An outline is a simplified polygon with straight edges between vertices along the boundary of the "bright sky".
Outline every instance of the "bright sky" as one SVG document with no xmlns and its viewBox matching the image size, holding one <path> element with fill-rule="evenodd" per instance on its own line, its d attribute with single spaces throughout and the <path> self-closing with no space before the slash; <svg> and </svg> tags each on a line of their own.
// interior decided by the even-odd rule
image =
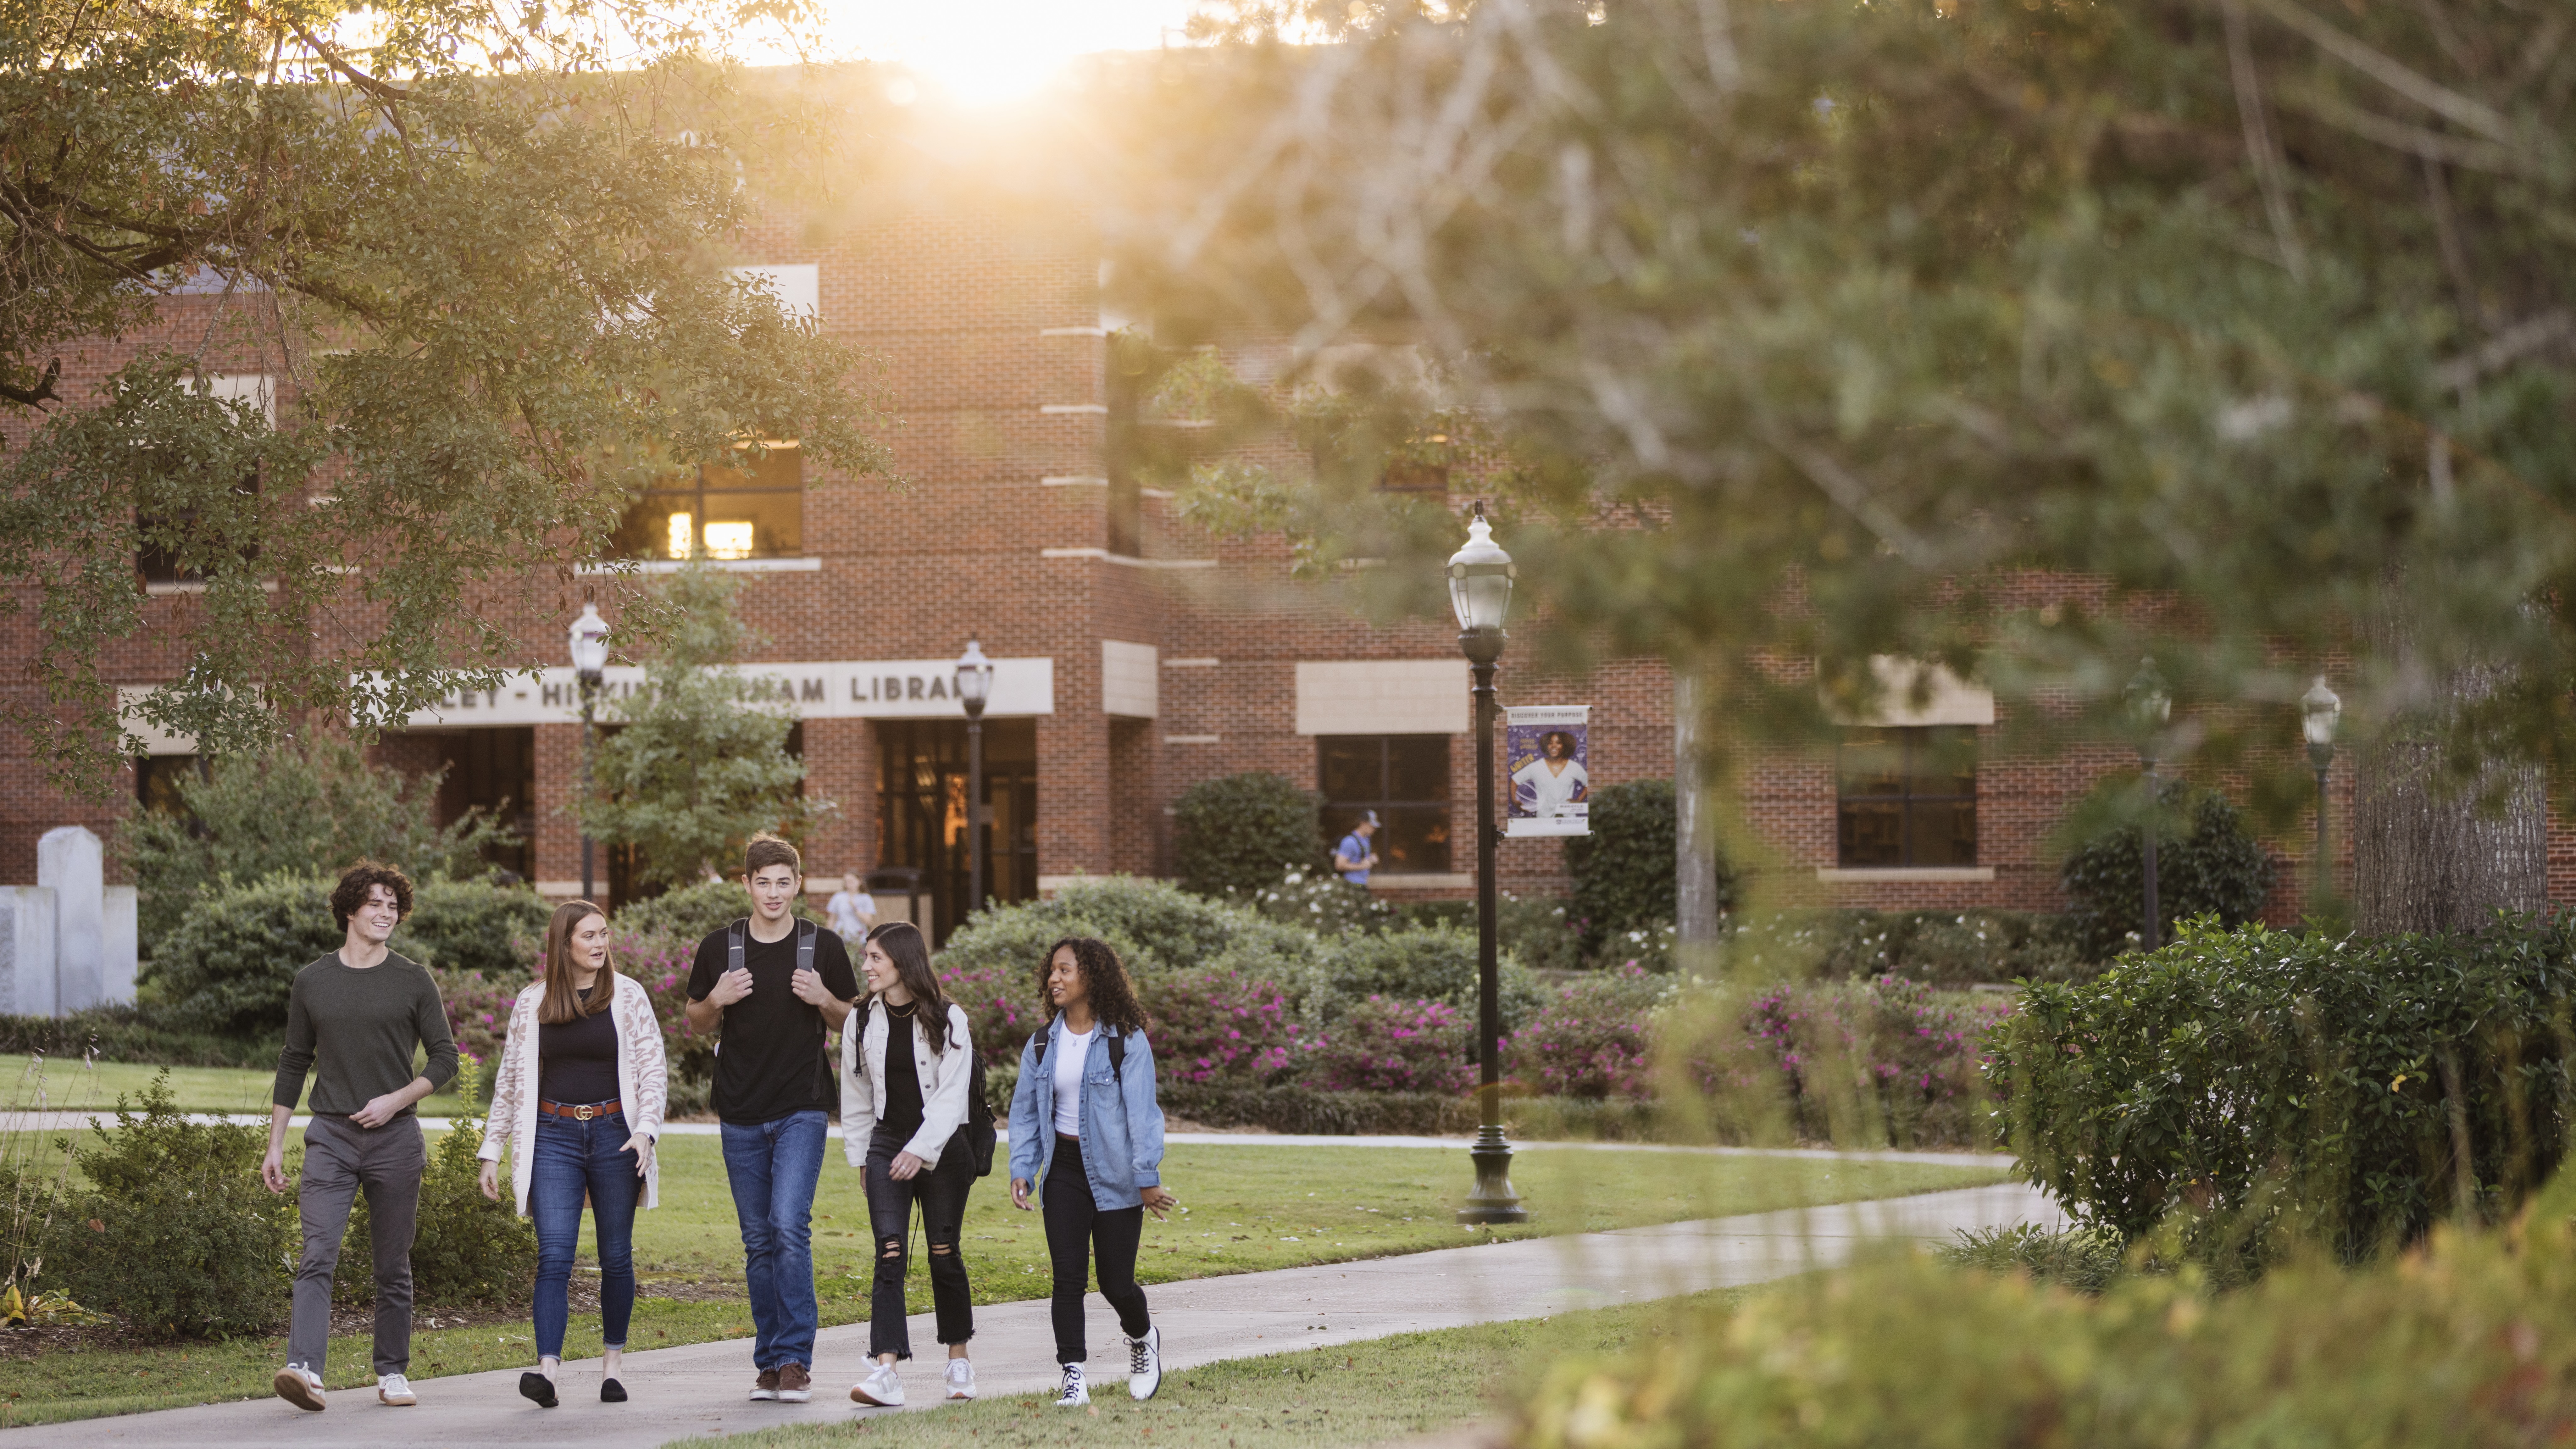
<svg viewBox="0 0 2576 1449">
<path fill-rule="evenodd" d="M 1110 50 L 1150 50 L 1181 41 L 1180 31 L 1191 11 L 1191 0 L 826 0 L 828 48 L 835 56 L 896 64 L 921 73 L 925 81 L 967 103 L 1017 99 L 1038 90 L 1070 60 L 1084 54 Z"/>
</svg>

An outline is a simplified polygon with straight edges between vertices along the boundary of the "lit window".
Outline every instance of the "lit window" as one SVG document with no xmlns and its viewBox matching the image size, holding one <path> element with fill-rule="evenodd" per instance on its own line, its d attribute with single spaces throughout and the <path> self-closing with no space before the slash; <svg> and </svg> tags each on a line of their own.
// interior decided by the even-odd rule
<svg viewBox="0 0 2576 1449">
<path fill-rule="evenodd" d="M 1372 809 L 1380 816 L 1381 828 L 1370 843 L 1379 857 L 1381 874 L 1446 873 L 1451 869 L 1450 824 L 1449 736 L 1443 735 L 1318 736 L 1318 778 L 1323 798 L 1322 823 L 1327 842 L 1338 841 Z"/>
<path fill-rule="evenodd" d="M 791 557 L 802 553 L 801 521 L 803 500 L 801 453 L 793 444 L 772 444 L 761 459 L 738 468 L 706 465 L 691 473 L 677 473 L 648 490 L 630 511 L 611 543 L 614 557 L 681 560 L 702 555 L 718 559 Z"/>
</svg>

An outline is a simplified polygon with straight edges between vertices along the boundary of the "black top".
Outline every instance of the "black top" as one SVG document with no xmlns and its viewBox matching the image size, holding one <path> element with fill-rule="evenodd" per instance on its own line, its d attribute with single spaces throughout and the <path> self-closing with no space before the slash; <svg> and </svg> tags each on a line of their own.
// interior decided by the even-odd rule
<svg viewBox="0 0 2576 1449">
<path fill-rule="evenodd" d="M 308 1071 L 315 1073 L 309 1111 L 326 1115 L 352 1115 L 376 1097 L 400 1090 L 421 1075 L 438 1087 L 454 1077 L 459 1061 L 436 985 L 425 968 L 393 952 L 372 968 L 349 968 L 336 950 L 299 970 L 291 986 L 288 1024 L 271 1100 L 291 1109 L 298 1105 Z M 427 1064 L 416 1073 L 412 1061 L 416 1047 L 427 1049 Z"/>
<path fill-rule="evenodd" d="M 802 1111 L 826 1111 L 837 1104 L 836 1068 L 826 1054 L 827 1029 L 819 1009 L 797 998 L 791 988 L 797 953 L 797 929 L 777 942 L 763 943 L 744 929 L 745 965 L 754 980 L 751 994 L 723 1009 L 711 1104 L 721 1121 L 744 1125 L 764 1123 Z M 813 965 L 828 993 L 846 1002 L 861 995 L 844 944 L 835 932 L 817 929 Z M 728 930 L 720 929 L 705 937 L 696 953 L 687 991 L 690 1000 L 704 1000 L 727 968 Z"/>
<path fill-rule="evenodd" d="M 923 1122 L 923 1097 L 913 1049 L 915 1019 L 919 1003 L 915 1000 L 899 1008 L 878 1004 L 889 1020 L 884 1056 L 885 1114 L 875 1129 L 875 1136 L 900 1148 L 919 1131 Z"/>
<path fill-rule="evenodd" d="M 619 1101 L 621 1093 L 617 1070 L 618 1038 L 612 1011 L 602 1009 L 560 1024 L 540 1023 L 538 1043 L 539 1074 L 538 1095 L 544 1101 L 567 1105 L 593 1104 Z M 585 1005 L 599 988 L 597 984 L 579 992 Z"/>
</svg>

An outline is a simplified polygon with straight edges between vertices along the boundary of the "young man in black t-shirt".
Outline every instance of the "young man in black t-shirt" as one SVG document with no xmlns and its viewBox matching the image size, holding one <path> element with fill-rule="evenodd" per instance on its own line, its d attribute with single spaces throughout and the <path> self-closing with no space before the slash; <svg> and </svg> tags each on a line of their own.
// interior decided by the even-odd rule
<svg viewBox="0 0 2576 1449">
<path fill-rule="evenodd" d="M 764 834 L 748 843 L 744 878 L 753 907 L 747 924 L 720 929 L 701 941 L 691 973 L 686 1014 L 693 1032 L 720 1032 L 712 1100 L 745 1249 L 747 1289 L 755 1328 L 756 1398 L 807 1402 L 819 1315 L 813 1279 L 810 1220 L 827 1134 L 827 1103 L 836 1100 L 837 1084 L 826 1047 L 829 1032 L 841 1027 L 860 991 L 840 936 L 796 919 L 791 908 L 803 885 L 798 852 L 783 840 Z M 735 930 L 741 929 L 742 965 L 730 964 Z M 800 970 L 799 955 L 809 941 L 811 966 Z"/>
</svg>

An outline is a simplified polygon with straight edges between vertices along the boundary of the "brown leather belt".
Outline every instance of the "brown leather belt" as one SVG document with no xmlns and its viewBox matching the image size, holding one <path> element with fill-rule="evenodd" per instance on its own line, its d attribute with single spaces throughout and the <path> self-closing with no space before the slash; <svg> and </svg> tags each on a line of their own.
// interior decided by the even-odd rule
<svg viewBox="0 0 2576 1449">
<path fill-rule="evenodd" d="M 537 1108 L 540 1112 L 555 1116 L 583 1121 L 589 1121 L 599 1117 L 617 1115 L 623 1110 L 620 1102 L 574 1105 L 542 1101 L 537 1102 Z"/>
</svg>

